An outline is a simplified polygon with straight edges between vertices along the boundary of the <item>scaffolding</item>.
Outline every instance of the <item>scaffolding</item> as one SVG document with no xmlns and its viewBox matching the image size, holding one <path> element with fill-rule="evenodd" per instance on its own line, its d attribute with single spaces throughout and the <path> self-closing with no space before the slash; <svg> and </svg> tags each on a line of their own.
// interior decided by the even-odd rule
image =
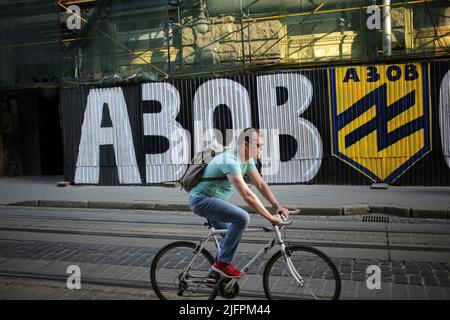
<svg viewBox="0 0 450 320">
<path fill-rule="evenodd" d="M 19 41 L 9 33 L 8 26 L 16 26 L 26 20 L 28 26 L 43 24 L 42 9 L 35 1 L 20 3 L 30 9 L 24 11 L 0 0 L 3 31 L 0 35 L 1 61 L 10 68 L 3 69 L 0 86 L 32 83 L 32 79 L 42 75 L 42 71 L 27 75 L 27 68 L 17 66 L 36 64 L 40 58 L 50 60 L 45 66 L 53 65 L 53 73 L 47 76 L 48 83 L 77 84 L 110 84 L 159 80 L 181 77 L 258 71 L 262 69 L 325 66 L 345 64 L 402 61 L 406 59 L 426 59 L 449 56 L 450 42 L 450 7 L 448 1 L 432 0 L 397 1 L 377 0 L 333 0 L 315 1 L 293 0 L 231 0 L 227 1 L 205 0 L 106 0 L 41 1 L 49 18 L 45 21 L 48 37 L 35 37 L 35 41 Z M 383 22 L 374 28 L 369 28 L 368 19 L 378 19 Z M 43 48 L 47 48 L 47 55 L 42 57 Z M 24 57 L 20 52 L 29 52 Z M 32 54 L 35 49 L 40 55 Z"/>
</svg>

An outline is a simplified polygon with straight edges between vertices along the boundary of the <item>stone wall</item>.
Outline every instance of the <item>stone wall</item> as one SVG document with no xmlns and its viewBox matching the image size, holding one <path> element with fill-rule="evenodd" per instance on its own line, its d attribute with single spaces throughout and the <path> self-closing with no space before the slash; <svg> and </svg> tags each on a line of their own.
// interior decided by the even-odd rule
<svg viewBox="0 0 450 320">
<path fill-rule="evenodd" d="M 205 34 L 198 33 L 191 27 L 186 27 L 182 29 L 183 60 L 184 64 L 188 65 L 197 64 L 201 65 L 208 64 L 232 65 L 241 64 L 243 55 L 247 60 L 257 58 L 261 60 L 268 60 L 279 59 L 281 47 L 278 34 L 281 28 L 281 24 L 279 20 L 257 22 L 243 23 L 241 28 L 241 23 L 231 16 L 225 16 L 218 18 L 211 18 L 210 30 Z"/>
</svg>

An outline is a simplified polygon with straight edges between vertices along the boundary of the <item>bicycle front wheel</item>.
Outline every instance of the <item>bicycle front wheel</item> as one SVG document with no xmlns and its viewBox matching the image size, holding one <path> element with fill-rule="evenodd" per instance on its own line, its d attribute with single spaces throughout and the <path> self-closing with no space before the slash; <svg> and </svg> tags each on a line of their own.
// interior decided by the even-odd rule
<svg viewBox="0 0 450 320">
<path fill-rule="evenodd" d="M 339 298 L 341 287 L 341 282 L 339 273 L 336 267 L 328 257 L 318 249 L 304 246 L 291 246 L 286 248 L 287 256 L 284 257 L 281 250 L 274 254 L 268 262 L 265 268 L 263 278 L 263 284 L 265 293 L 268 299 L 281 299 L 285 300 L 296 299 L 300 299 L 335 300 Z M 288 263 L 292 266 L 293 271 L 288 267 Z M 296 277 L 303 280 L 299 282 Z"/>
<path fill-rule="evenodd" d="M 213 300 L 217 294 L 217 289 L 215 285 L 207 282 L 209 269 L 214 260 L 211 254 L 205 248 L 200 252 L 195 252 L 196 244 L 191 242 L 186 242 L 182 241 L 172 243 L 162 248 L 155 256 L 152 262 L 150 270 L 150 279 L 153 290 L 160 300 L 180 300 L 184 299 L 193 300 Z"/>
</svg>

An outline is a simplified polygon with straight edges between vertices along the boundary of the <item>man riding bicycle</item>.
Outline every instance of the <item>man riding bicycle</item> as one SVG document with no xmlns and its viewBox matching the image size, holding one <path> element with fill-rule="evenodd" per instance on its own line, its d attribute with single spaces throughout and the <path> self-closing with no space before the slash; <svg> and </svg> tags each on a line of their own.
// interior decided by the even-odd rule
<svg viewBox="0 0 450 320">
<path fill-rule="evenodd" d="M 252 209 L 274 224 L 282 222 L 280 216 L 271 214 L 264 206 L 259 199 L 246 183 L 243 177 L 246 173 L 261 194 L 270 202 L 275 212 L 282 212 L 286 218 L 290 215 L 288 210 L 282 207 L 273 194 L 267 183 L 263 180 L 256 167 L 255 160 L 261 158 L 263 147 L 263 136 L 258 128 L 247 128 L 239 135 L 236 147 L 213 158 L 204 171 L 202 178 L 224 178 L 222 179 L 200 181 L 190 192 L 189 205 L 194 213 L 210 220 L 211 226 L 217 229 L 228 229 L 222 241 L 214 263 L 210 268 L 226 277 L 238 278 L 242 273 L 231 264 L 243 233 L 248 225 L 250 220 L 249 214 L 245 210 L 227 201 L 235 189 Z"/>
</svg>

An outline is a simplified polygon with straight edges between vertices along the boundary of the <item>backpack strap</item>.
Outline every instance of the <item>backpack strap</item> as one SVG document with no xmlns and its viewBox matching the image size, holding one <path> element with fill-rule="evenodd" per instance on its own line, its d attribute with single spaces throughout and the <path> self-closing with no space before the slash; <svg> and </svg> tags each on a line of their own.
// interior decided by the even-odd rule
<svg viewBox="0 0 450 320">
<path fill-rule="evenodd" d="M 225 177 L 204 177 L 206 178 L 201 178 L 201 181 L 212 181 L 227 180 L 227 178 Z"/>
</svg>

